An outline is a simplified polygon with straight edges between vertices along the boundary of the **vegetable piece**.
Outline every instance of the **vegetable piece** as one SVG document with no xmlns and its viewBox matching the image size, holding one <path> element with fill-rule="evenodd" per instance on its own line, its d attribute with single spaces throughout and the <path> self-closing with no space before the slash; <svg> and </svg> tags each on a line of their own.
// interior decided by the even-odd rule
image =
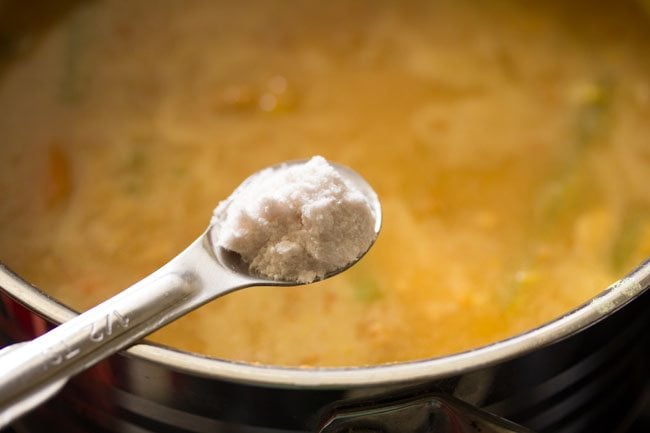
<svg viewBox="0 0 650 433">
<path fill-rule="evenodd" d="M 582 188 L 588 167 L 584 164 L 590 152 L 607 141 L 607 137 L 610 127 L 611 110 L 613 93 L 613 82 L 607 78 L 580 85 L 575 91 L 574 96 L 578 105 L 575 122 L 575 138 L 566 158 L 541 192 L 537 207 L 536 218 L 532 228 L 531 239 L 522 255 L 520 264 L 504 287 L 502 300 L 505 305 L 509 305 L 522 288 L 525 282 L 517 276 L 528 274 L 536 269 L 534 250 L 540 240 L 549 236 L 562 220 L 577 211 L 584 200 L 588 198 Z"/>
<path fill-rule="evenodd" d="M 125 192 L 131 195 L 138 196 L 144 191 L 144 172 L 148 165 L 149 161 L 149 156 L 142 146 L 138 146 L 133 148 L 124 161 L 122 168 L 124 172 L 123 179 Z"/>
<path fill-rule="evenodd" d="M 610 260 L 612 269 L 616 272 L 620 272 L 633 263 L 630 263 L 641 245 L 641 239 L 646 225 L 650 224 L 650 209 L 645 209 L 633 208 L 627 212 L 625 216 L 617 237 L 612 245 Z"/>
<path fill-rule="evenodd" d="M 354 292 L 356 299 L 362 302 L 369 303 L 376 301 L 382 298 L 383 295 L 379 286 L 376 280 L 366 275 L 358 279 L 354 283 Z"/>
<path fill-rule="evenodd" d="M 82 95 L 81 74 L 81 69 L 82 55 L 85 47 L 86 39 L 86 27 L 83 21 L 83 16 L 79 14 L 74 14 L 71 18 L 67 31 L 67 36 L 63 50 L 63 61 L 59 95 L 61 102 L 68 104 L 73 104 L 79 101 Z"/>
<path fill-rule="evenodd" d="M 609 128 L 609 124 L 608 119 L 611 114 L 611 108 L 613 88 L 613 84 L 611 80 L 607 78 L 606 78 L 586 84 L 577 89 L 576 94 L 577 101 L 579 105 L 576 119 L 577 145 L 575 153 L 578 153 L 577 157 L 580 157 L 580 153 L 585 151 L 585 147 L 593 146 L 604 141 L 607 135 Z"/>
<path fill-rule="evenodd" d="M 56 144 L 49 145 L 47 156 L 47 174 L 46 197 L 46 204 L 48 208 L 55 208 L 68 200 L 72 191 L 72 175 L 70 159 L 62 147 Z"/>
<path fill-rule="evenodd" d="M 563 161 L 555 174 L 542 192 L 538 208 L 538 219 L 535 231 L 542 235 L 556 225 L 562 216 L 568 211 L 575 210 L 581 199 L 585 198 L 581 186 L 581 178 L 585 178 L 585 161 L 592 150 L 606 142 L 610 127 L 611 105 L 613 85 L 609 79 L 603 79 L 580 85 L 574 92 L 574 97 L 578 105 L 575 120 L 575 138 L 573 144 L 567 154 L 567 158 Z"/>
<path fill-rule="evenodd" d="M 638 0 L 638 2 L 648 18 L 649 20 L 650 18 L 650 0 Z"/>
</svg>

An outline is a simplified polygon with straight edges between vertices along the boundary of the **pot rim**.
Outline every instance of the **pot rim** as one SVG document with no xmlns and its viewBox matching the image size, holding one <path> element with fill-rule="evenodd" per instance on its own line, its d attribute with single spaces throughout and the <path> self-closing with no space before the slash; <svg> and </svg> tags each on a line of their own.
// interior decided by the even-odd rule
<svg viewBox="0 0 650 433">
<path fill-rule="evenodd" d="M 650 288 L 650 259 L 622 279 L 617 281 L 588 301 L 568 313 L 529 331 L 494 343 L 447 356 L 396 363 L 367 366 L 341 367 L 288 367 L 258 364 L 218 359 L 150 342 L 146 340 L 120 352 L 121 354 L 159 364 L 174 370 L 201 376 L 255 385 L 289 388 L 332 388 L 388 385 L 428 379 L 435 379 L 490 366 L 524 354 L 564 339 L 598 322 L 624 306 Z M 59 324 L 79 314 L 46 294 L 17 275 L 0 262 L 0 288 L 34 312 L 51 322 Z"/>
</svg>

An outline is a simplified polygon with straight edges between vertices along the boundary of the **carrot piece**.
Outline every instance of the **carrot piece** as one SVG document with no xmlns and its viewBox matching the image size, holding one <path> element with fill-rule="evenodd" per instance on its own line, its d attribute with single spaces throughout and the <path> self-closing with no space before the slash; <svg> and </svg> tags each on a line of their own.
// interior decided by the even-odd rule
<svg viewBox="0 0 650 433">
<path fill-rule="evenodd" d="M 47 207 L 52 208 L 59 206 L 68 200 L 72 190 L 72 176 L 70 160 L 68 155 L 60 145 L 54 144 L 49 146 L 47 156 L 47 176 L 46 193 L 45 195 Z"/>
</svg>

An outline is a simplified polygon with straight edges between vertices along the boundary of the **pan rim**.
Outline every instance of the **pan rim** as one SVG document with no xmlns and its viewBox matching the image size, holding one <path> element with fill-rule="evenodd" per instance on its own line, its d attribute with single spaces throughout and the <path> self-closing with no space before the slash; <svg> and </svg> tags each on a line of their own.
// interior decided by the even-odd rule
<svg viewBox="0 0 650 433">
<path fill-rule="evenodd" d="M 650 259 L 625 276 L 611 285 L 594 297 L 566 314 L 529 331 L 483 346 L 446 356 L 390 364 L 344 367 L 290 367 L 258 364 L 219 359 L 184 351 L 145 340 L 118 353 L 122 355 L 155 363 L 179 372 L 211 378 L 254 385 L 287 388 L 344 388 L 367 386 L 378 386 L 442 378 L 490 366 L 525 354 L 564 339 L 593 325 L 626 305 L 650 289 Z M 52 323 L 59 324 L 79 314 L 29 283 L 0 262 L 0 289 L 32 311 Z"/>
</svg>

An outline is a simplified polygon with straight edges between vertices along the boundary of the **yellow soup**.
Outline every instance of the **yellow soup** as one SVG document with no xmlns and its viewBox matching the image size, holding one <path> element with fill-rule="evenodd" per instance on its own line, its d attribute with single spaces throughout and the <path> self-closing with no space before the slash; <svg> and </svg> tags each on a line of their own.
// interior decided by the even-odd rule
<svg viewBox="0 0 650 433">
<path fill-rule="evenodd" d="M 150 273 L 183 249 L 207 227 L 213 207 L 250 173 L 280 161 L 317 155 L 354 167 L 376 188 L 384 208 L 384 227 L 377 243 L 359 264 L 333 279 L 302 288 L 251 288 L 219 299 L 151 336 L 154 341 L 215 357 L 282 365 L 362 365 L 418 359 L 466 350 L 520 333 L 557 317 L 598 293 L 650 254 L 650 5 L 641 2 L 391 1 L 263 2 L 130 0 L 86 2 L 31 33 L 4 31 L 0 62 L 0 259 L 34 284 L 76 309 L 88 308 Z"/>
</svg>

